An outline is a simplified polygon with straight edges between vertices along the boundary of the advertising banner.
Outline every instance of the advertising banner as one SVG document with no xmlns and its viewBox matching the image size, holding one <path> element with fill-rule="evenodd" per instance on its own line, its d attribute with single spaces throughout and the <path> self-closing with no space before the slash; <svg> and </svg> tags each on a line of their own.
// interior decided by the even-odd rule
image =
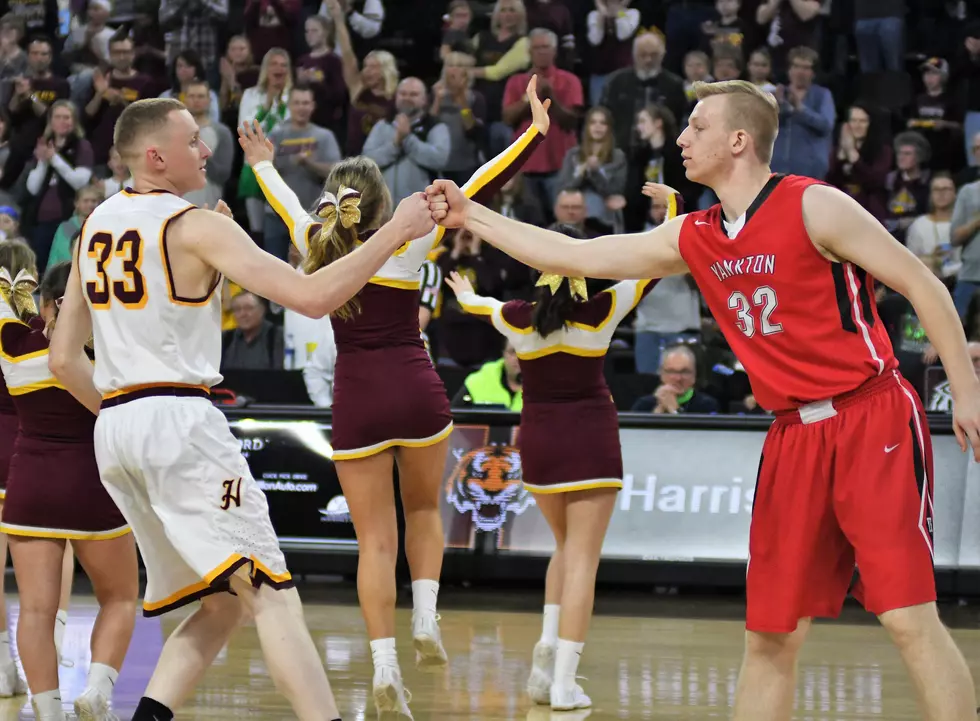
<svg viewBox="0 0 980 721">
<path fill-rule="evenodd" d="M 761 430 L 694 430 L 623 428 L 621 434 L 625 474 L 603 549 L 603 558 L 680 562 L 745 562 L 748 555 L 748 537 L 758 464 L 765 433 Z M 553 537 L 531 494 L 523 487 L 517 425 L 457 425 L 451 435 L 443 477 L 441 508 L 447 548 L 488 550 L 544 556 L 553 550 Z M 356 547 L 355 535 L 331 457 L 330 425 L 319 421 L 269 420 L 232 420 L 232 430 L 240 440 L 255 479 L 267 494 L 273 522 L 285 549 L 314 550 Z M 935 561 L 937 568 L 980 567 L 980 467 L 970 462 L 968 479 L 967 456 L 959 451 L 952 434 L 933 437 L 935 466 Z"/>
</svg>

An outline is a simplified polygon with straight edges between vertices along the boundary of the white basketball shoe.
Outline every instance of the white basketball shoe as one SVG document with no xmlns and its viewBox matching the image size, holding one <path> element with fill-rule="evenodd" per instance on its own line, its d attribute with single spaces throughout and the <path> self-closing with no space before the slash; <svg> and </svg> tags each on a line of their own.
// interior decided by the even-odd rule
<svg viewBox="0 0 980 721">
<path fill-rule="evenodd" d="M 74 705 L 75 713 L 80 721 L 119 721 L 118 717 L 111 711 L 109 699 L 97 688 L 89 687 L 75 700 Z"/>
<path fill-rule="evenodd" d="M 20 675 L 15 662 L 11 660 L 7 663 L 0 666 L 0 697 L 7 698 L 15 696 L 24 695 L 28 693 L 28 688 L 26 682 Z"/>
<path fill-rule="evenodd" d="M 436 668 L 444 666 L 448 663 L 447 655 L 441 640 L 441 633 L 438 623 L 440 616 L 432 614 L 413 614 L 413 644 L 416 651 L 416 665 L 421 670 Z"/>
<path fill-rule="evenodd" d="M 550 690 L 550 702 L 553 711 L 566 711 L 591 708 L 592 703 L 590 697 L 586 695 L 583 689 L 577 684 L 570 687 L 560 687 L 555 683 Z"/>
<path fill-rule="evenodd" d="M 404 689 L 402 678 L 398 669 L 390 666 L 380 666 L 375 670 L 373 682 L 373 696 L 379 721 L 415 721 L 407 704 L 411 699 L 411 694 Z"/>
<path fill-rule="evenodd" d="M 540 641 L 534 647 L 532 659 L 532 669 L 527 684 L 527 692 L 533 703 L 546 705 L 551 703 L 551 689 L 553 682 L 556 647 Z"/>
</svg>

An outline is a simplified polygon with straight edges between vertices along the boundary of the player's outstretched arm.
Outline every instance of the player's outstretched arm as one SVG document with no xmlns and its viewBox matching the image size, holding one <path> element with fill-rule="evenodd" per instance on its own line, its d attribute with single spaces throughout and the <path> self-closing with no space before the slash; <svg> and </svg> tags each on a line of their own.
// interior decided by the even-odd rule
<svg viewBox="0 0 980 721">
<path fill-rule="evenodd" d="M 604 236 L 586 241 L 575 240 L 559 233 L 509 219 L 467 198 L 452 181 L 437 180 L 426 190 L 434 220 L 445 227 L 464 227 L 517 260 L 541 271 L 563 275 L 617 280 L 658 278 L 687 272 L 687 267 L 678 250 L 679 232 L 685 216 L 680 216 L 646 233 Z"/>
<path fill-rule="evenodd" d="M 434 226 L 425 197 L 416 193 L 400 203 L 392 219 L 349 255 L 309 275 L 302 275 L 286 263 L 259 249 L 244 230 L 223 214 L 201 210 L 192 210 L 174 221 L 170 236 L 173 246 L 188 251 L 238 284 L 261 296 L 309 317 L 320 318 L 341 306 L 357 293 L 402 243 L 431 232 Z"/>
<path fill-rule="evenodd" d="M 51 372 L 79 402 L 98 416 L 102 398 L 93 382 L 94 367 L 85 353 L 84 348 L 92 333 L 91 313 L 83 295 L 76 257 L 72 266 L 65 293 L 59 310 L 57 324 L 50 343 L 48 364 Z"/>
<path fill-rule="evenodd" d="M 811 186 L 805 191 L 803 203 L 804 218 L 808 233 L 817 247 L 840 260 L 854 263 L 891 288 L 905 296 L 912 304 L 933 346 L 937 349 L 949 379 L 954 399 L 954 430 L 963 450 L 967 450 L 965 439 L 970 441 L 976 458 L 980 462 L 980 382 L 977 378 L 968 352 L 964 331 L 947 288 L 915 255 L 893 238 L 875 218 L 849 196 L 839 190 L 826 186 Z"/>
</svg>

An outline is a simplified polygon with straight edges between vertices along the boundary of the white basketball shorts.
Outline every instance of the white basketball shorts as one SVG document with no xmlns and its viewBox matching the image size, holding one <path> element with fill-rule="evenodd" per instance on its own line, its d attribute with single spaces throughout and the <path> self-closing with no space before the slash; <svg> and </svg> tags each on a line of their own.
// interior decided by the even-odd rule
<svg viewBox="0 0 980 721">
<path fill-rule="evenodd" d="M 146 397 L 101 409 L 95 428 L 95 452 L 103 483 L 133 531 L 148 575 L 143 607 L 144 616 L 157 616 L 215 592 L 228 591 L 230 577 L 243 568 L 256 588 L 264 582 L 278 589 L 293 585 L 270 518 L 265 494 L 257 485 L 223 414 L 207 398 Z"/>
</svg>

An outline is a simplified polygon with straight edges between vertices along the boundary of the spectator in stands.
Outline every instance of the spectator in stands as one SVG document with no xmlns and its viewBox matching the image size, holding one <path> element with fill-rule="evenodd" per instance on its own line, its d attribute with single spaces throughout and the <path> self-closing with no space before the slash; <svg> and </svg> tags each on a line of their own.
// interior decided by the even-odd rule
<svg viewBox="0 0 980 721">
<path fill-rule="evenodd" d="M 220 54 L 218 42 L 222 27 L 226 24 L 229 16 L 229 0 L 160 0 L 159 13 L 159 25 L 166 33 L 166 41 L 168 53 L 168 66 L 172 66 L 177 55 L 185 49 L 195 49 L 206 68 L 214 68 Z M 240 12 L 241 6 L 235 8 Z"/>
<path fill-rule="evenodd" d="M 963 99 L 965 140 L 968 144 L 980 131 L 980 21 L 972 21 L 966 28 L 964 43 L 965 52 L 962 52 L 958 61 L 958 67 L 956 75 L 960 78 L 957 96 Z M 965 153 L 971 165 L 977 165 L 980 161 L 968 146 Z"/>
<path fill-rule="evenodd" d="M 767 92 L 775 94 L 777 87 L 772 81 L 772 61 L 769 51 L 765 48 L 760 48 L 753 51 L 749 57 L 747 68 L 748 80 L 761 88 Z"/>
<path fill-rule="evenodd" d="M 449 4 L 447 13 L 448 24 L 443 31 L 442 42 L 440 49 L 440 58 L 444 61 L 449 54 L 455 52 L 473 55 L 475 50 L 471 36 L 470 26 L 473 19 L 473 12 L 468 0 L 452 0 Z"/>
<path fill-rule="evenodd" d="M 956 176 L 956 184 L 958 188 L 980 179 L 980 131 L 970 138 L 970 145 L 968 151 L 971 159 L 967 165 Z"/>
<path fill-rule="evenodd" d="M 1 85 L 0 96 L 4 100 L 10 96 L 11 79 L 23 75 L 27 68 L 27 56 L 20 44 L 24 34 L 24 24 L 22 19 L 11 11 L 0 17 L 0 81 Z"/>
<path fill-rule="evenodd" d="M 663 36 L 654 32 L 647 32 L 636 36 L 633 47 L 633 66 L 615 72 L 608 79 L 605 87 L 602 104 L 613 112 L 616 145 L 628 153 L 633 149 L 633 125 L 638 112 L 649 105 L 658 104 L 666 106 L 677 120 L 686 117 L 689 104 L 684 89 L 684 83 L 680 77 L 662 67 L 665 51 Z"/>
<path fill-rule="evenodd" d="M 174 98 L 186 104 L 186 94 L 188 86 L 192 83 L 200 81 L 206 81 L 208 75 L 199 57 L 195 51 L 188 49 L 179 53 L 175 60 L 171 75 L 171 87 L 161 93 L 160 97 Z M 220 121 L 220 105 L 218 96 L 209 86 L 209 106 L 208 110 L 212 121 L 216 123 Z"/>
<path fill-rule="evenodd" d="M 20 214 L 13 206 L 0 206 L 0 240 L 21 240 L 28 244 L 28 241 L 22 236 L 20 226 Z"/>
<path fill-rule="evenodd" d="M 883 137 L 878 120 L 873 117 L 868 107 L 856 103 L 849 108 L 847 121 L 840 126 L 837 148 L 833 154 L 827 180 L 854 198 L 881 222 L 887 216 L 887 204 L 886 181 L 892 165 L 893 153 L 891 147 Z"/>
<path fill-rule="evenodd" d="M 91 213 L 105 198 L 99 187 L 88 185 L 77 190 L 75 200 L 74 213 L 71 217 L 60 224 L 55 234 L 47 261 L 47 267 L 51 267 L 59 263 L 72 260 L 71 248 L 73 239 L 80 231 L 85 220 Z"/>
<path fill-rule="evenodd" d="M 587 215 L 587 207 L 584 195 L 580 189 L 572 188 L 563 189 L 559 192 L 552 210 L 556 225 L 567 225 L 588 236 L 585 226 Z M 486 295 L 481 290 L 480 295 Z"/>
<path fill-rule="evenodd" d="M 638 112 L 636 119 L 636 134 L 641 144 L 633 150 L 629 163 L 629 171 L 626 187 L 627 206 L 624 212 L 627 232 L 640 232 L 648 225 L 650 206 L 648 199 L 642 194 L 643 185 L 648 182 L 667 185 L 679 191 L 685 200 L 686 207 L 695 207 L 700 188 L 687 180 L 680 149 L 675 142 L 679 132 L 676 121 L 668 109 L 659 105 L 651 105 Z"/>
<path fill-rule="evenodd" d="M 439 345 L 441 356 L 462 367 L 470 367 L 499 356 L 500 336 L 490 324 L 463 311 L 454 296 L 446 296 L 441 311 Z M 483 244 L 481 239 L 469 231 L 461 229 L 452 234 L 451 249 L 439 256 L 437 262 L 444 279 L 455 271 L 470 280 L 474 288 L 479 288 L 479 295 L 500 298 L 504 286 L 500 252 Z"/>
<path fill-rule="evenodd" d="M 289 54 L 283 48 L 272 48 L 264 56 L 256 86 L 246 89 L 241 98 L 236 128 L 253 120 L 258 121 L 267 137 L 281 122 L 288 118 L 289 96 L 293 81 Z M 246 163 L 241 169 L 238 185 L 238 197 L 244 200 L 249 228 L 254 236 L 261 237 L 264 230 L 265 199 L 250 167 Z"/>
<path fill-rule="evenodd" d="M 719 412 L 719 404 L 715 398 L 695 388 L 697 359 L 693 351 L 686 345 L 677 345 L 663 351 L 659 372 L 661 383 L 652 395 L 642 396 L 636 400 L 631 410 L 635 412 L 651 412 L 657 414 L 696 413 L 707 414 L 715 414 Z"/>
<path fill-rule="evenodd" d="M 576 132 L 581 110 L 584 103 L 582 86 L 578 77 L 555 66 L 558 37 L 553 31 L 537 28 L 529 34 L 532 66 L 529 72 L 512 75 L 506 85 L 503 102 L 503 121 L 514 128 L 514 138 L 519 137 L 531 124 L 530 106 L 525 92 L 531 75 L 537 74 L 537 91 L 539 98 L 552 100 L 549 115 L 553 123 L 547 135 L 524 165 L 523 170 L 526 186 L 544 208 L 551 208 L 558 190 L 557 177 L 566 153 L 577 144 Z"/>
<path fill-rule="evenodd" d="M 634 360 L 637 374 L 657 374 L 662 367 L 662 356 L 666 348 L 686 343 L 697 343 L 700 339 L 701 317 L 699 291 L 689 275 L 664 277 L 656 285 L 637 306 L 634 324 Z M 649 206 L 648 221 L 644 230 L 649 230 L 663 223 L 666 216 L 666 205 L 652 198 Z"/>
<path fill-rule="evenodd" d="M 930 180 L 931 174 L 927 167 L 931 157 L 931 148 L 923 136 L 915 131 L 904 131 L 895 137 L 893 144 L 897 168 L 889 173 L 886 179 L 886 192 L 888 196 L 887 213 L 884 224 L 895 237 L 904 243 L 906 232 L 913 219 L 923 213 L 928 207 Z"/>
<path fill-rule="evenodd" d="M 571 69 L 574 65 L 576 60 L 576 45 L 575 28 L 570 11 L 563 0 L 526 0 L 525 5 L 527 10 L 528 28 L 550 30 L 555 36 L 561 47 L 560 51 L 556 57 L 557 64 L 563 68 Z M 556 52 L 558 47 L 556 42 Z"/>
<path fill-rule="evenodd" d="M 56 0 L 9 0 L 3 3 L 3 8 L 9 8 L 10 14 L 15 15 L 22 22 L 27 36 L 42 35 L 52 38 L 57 37 L 59 25 L 59 6 Z"/>
<path fill-rule="evenodd" d="M 522 0 L 497 0 L 492 11 L 490 30 L 481 32 L 473 38 L 476 60 L 473 75 L 476 80 L 475 89 L 484 96 L 488 110 L 486 121 L 489 129 L 489 156 L 494 157 L 509 145 L 513 136 L 513 129 L 502 120 L 503 101 L 506 84 L 512 74 L 526 70 L 530 63 L 529 41 L 527 37 L 527 16 Z"/>
<path fill-rule="evenodd" d="M 305 39 L 310 51 L 296 61 L 296 78 L 298 83 L 306 84 L 313 90 L 316 107 L 312 120 L 318 126 L 328 129 L 340 140 L 346 135 L 343 124 L 347 100 L 347 89 L 343 75 L 343 66 L 340 59 L 328 43 L 333 34 L 331 20 L 319 15 L 308 17 L 305 23 Z"/>
<path fill-rule="evenodd" d="M 250 44 L 244 35 L 235 35 L 229 41 L 226 53 L 220 60 L 219 65 L 220 83 L 219 102 L 223 121 L 227 127 L 237 127 L 240 103 L 245 90 L 257 85 L 260 72 L 259 66 L 255 64 Z"/>
<path fill-rule="evenodd" d="M 704 24 L 717 18 L 714 0 L 667 0 L 666 25 L 667 67 L 677 72 L 681 71 L 683 58 L 691 51 L 697 48 L 701 42 Z M 671 108 L 677 118 L 681 117 L 675 108 Z"/>
<path fill-rule="evenodd" d="M 373 51 L 365 55 L 362 68 L 355 53 L 347 27 L 343 9 L 337 0 L 327 0 L 336 33 L 337 46 L 340 52 L 344 78 L 349 94 L 351 106 L 348 110 L 348 120 L 346 150 L 348 156 L 361 154 L 367 137 L 378 122 L 389 119 L 395 108 L 395 95 L 400 79 L 395 59 L 388 51 Z"/>
<path fill-rule="evenodd" d="M 714 49 L 712 59 L 712 75 L 715 81 L 719 82 L 740 79 L 743 71 L 743 57 L 740 49 L 731 45 L 722 43 Z"/>
<path fill-rule="evenodd" d="M 904 17 L 906 10 L 905 0 L 854 0 L 855 30 L 855 37 L 860 68 L 862 73 L 875 73 L 883 71 L 902 72 L 905 43 L 905 30 Z"/>
<path fill-rule="evenodd" d="M 924 92 L 917 96 L 910 111 L 907 127 L 922 133 L 932 147 L 932 168 L 956 171 L 963 167 L 962 138 L 962 114 L 954 97 L 946 88 L 949 77 L 949 65 L 944 59 L 934 57 L 927 60 L 921 65 Z"/>
<path fill-rule="evenodd" d="M 188 83 L 185 87 L 183 101 L 198 124 L 201 141 L 212 151 L 206 165 L 206 183 L 203 189 L 185 195 L 185 199 L 201 207 L 206 206 L 213 209 L 224 196 L 224 189 L 231 176 L 235 156 L 238 147 L 237 138 L 228 127 L 214 119 L 215 103 L 216 99 L 206 80 L 200 79 Z"/>
<path fill-rule="evenodd" d="M 940 172 L 933 175 L 930 187 L 929 213 L 921 215 L 914 220 L 907 231 L 906 246 L 940 277 L 952 285 L 961 266 L 961 249 L 952 246 L 950 233 L 953 209 L 956 199 L 956 188 L 952 178 L 947 172 Z"/>
<path fill-rule="evenodd" d="M 780 126 L 775 145 L 771 165 L 774 172 L 802 175 L 821 180 L 827 176 L 832 144 L 832 134 L 836 118 L 836 112 L 833 99 L 829 90 L 813 83 L 818 61 L 817 52 L 807 47 L 798 47 L 789 52 L 789 85 L 777 88 L 775 95 L 780 107 Z"/>
<path fill-rule="evenodd" d="M 284 365 L 284 341 L 282 328 L 275 325 L 266 319 L 267 307 L 265 301 L 249 291 L 241 291 L 232 298 L 232 310 L 237 325 L 236 329 L 223 332 L 221 370 L 265 370 L 282 369 Z"/>
<path fill-rule="evenodd" d="M 640 11 L 629 7 L 629 0 L 595 0 L 595 9 L 589 12 L 586 20 L 589 51 L 585 61 L 589 76 L 589 99 L 591 104 L 595 105 L 600 103 L 607 77 L 611 72 L 631 66 L 633 39 L 639 27 L 640 21 Z"/>
<path fill-rule="evenodd" d="M 944 380 L 933 388 L 926 399 L 929 412 L 936 412 L 953 413 L 953 400 L 952 391 L 948 380 Z M 967 346 L 969 354 L 972 360 L 974 369 L 979 380 L 980 378 L 980 342 L 972 341 Z"/>
<path fill-rule="evenodd" d="M 52 72 L 53 50 L 52 41 L 38 36 L 30 41 L 28 47 L 28 66 L 24 75 L 12 79 L 12 95 L 8 104 L 13 132 L 13 149 L 5 171 L 10 183 L 16 181 L 24 167 L 30 160 L 30 152 L 35 146 L 41 136 L 49 117 L 49 111 L 55 101 L 70 98 L 70 88 L 66 79 L 57 76 Z"/>
<path fill-rule="evenodd" d="M 84 103 L 91 91 L 91 81 L 92 71 L 99 66 L 106 66 L 110 63 L 109 50 L 109 41 L 115 34 L 116 30 L 107 25 L 111 12 L 110 0 L 90 0 L 86 12 L 87 22 L 76 27 L 70 32 L 64 43 L 62 60 L 70 68 L 71 97 L 80 105 Z"/>
<path fill-rule="evenodd" d="M 776 76 L 781 76 L 791 59 L 787 55 L 793 48 L 806 47 L 816 50 L 819 33 L 819 17 L 821 10 L 821 0 L 767 0 L 760 4 L 756 12 L 756 20 L 759 25 L 768 26 L 767 40 Z"/>
<path fill-rule="evenodd" d="M 521 411 L 523 404 L 522 382 L 519 362 L 515 348 L 508 341 L 500 359 L 484 363 L 480 369 L 467 376 L 463 385 L 457 393 L 452 402 L 452 407 L 493 406 L 515 412 Z"/>
<path fill-rule="evenodd" d="M 108 162 L 104 169 L 108 172 L 102 180 L 94 180 L 93 184 L 102 190 L 104 198 L 108 198 L 126 187 L 132 187 L 133 179 L 129 169 L 114 146 L 111 146 Z"/>
<path fill-rule="evenodd" d="M 952 244 L 962 248 L 962 265 L 959 271 L 953 294 L 954 303 L 961 320 L 965 322 L 974 296 L 980 285 L 980 179 L 964 186 L 958 191 L 951 222 L 951 234 Z"/>
<path fill-rule="evenodd" d="M 491 205 L 498 212 L 506 217 L 513 218 L 534 225 L 543 226 L 545 222 L 543 210 L 526 191 L 523 174 L 518 173 L 505 184 L 495 200 Z"/>
<path fill-rule="evenodd" d="M 349 28 L 348 34 L 353 44 L 353 48 L 357 57 L 364 57 L 373 51 L 373 40 L 380 35 L 386 14 L 383 0 L 341 0 L 335 4 L 334 0 L 321 0 L 319 15 L 333 19 L 335 32 L 339 36 L 340 27 Z M 335 38 L 335 45 L 339 45 L 339 37 Z M 341 18 L 341 23 L 337 22 L 337 17 Z"/>
<path fill-rule="evenodd" d="M 107 75 L 97 68 L 93 75 L 93 96 L 84 109 L 96 166 L 108 162 L 109 149 L 113 144 L 113 132 L 115 124 L 125 107 L 136 100 L 146 97 L 154 82 L 152 78 L 142 75 L 133 68 L 135 56 L 133 41 L 125 35 L 117 35 L 110 39 L 109 48 L 111 68 Z"/>
<path fill-rule="evenodd" d="M 688 102 L 687 111 L 692 110 L 697 101 L 694 91 L 694 82 L 713 82 L 714 78 L 711 75 L 711 61 L 708 54 L 700 50 L 690 51 L 685 57 L 683 68 L 684 76 L 683 85 L 686 98 Z M 690 113 L 685 112 L 685 117 Z"/>
<path fill-rule="evenodd" d="M 305 207 L 312 207 L 321 193 L 322 186 L 333 165 L 343 159 L 338 144 L 332 132 L 311 122 L 315 107 L 313 90 L 307 86 L 296 85 L 291 88 L 289 98 L 289 120 L 276 128 L 268 136 L 275 148 L 274 166 Z M 263 238 L 265 251 L 286 261 L 290 248 L 290 231 L 271 207 L 266 203 Z"/>
<path fill-rule="evenodd" d="M 707 53 L 712 52 L 715 48 L 726 46 L 740 50 L 744 47 L 746 32 L 746 25 L 739 15 L 741 0 L 715 0 L 716 17 L 702 24 L 701 28 L 703 36 L 700 45 L 700 49 Z"/>
<path fill-rule="evenodd" d="M 442 175 L 463 186 L 481 165 L 486 153 L 486 104 L 482 95 L 472 89 L 473 79 L 471 74 L 474 63 L 474 57 L 457 51 L 445 55 L 441 79 L 433 86 L 430 115 L 443 123 L 448 130 L 450 139 L 450 154 L 442 169 Z"/>
<path fill-rule="evenodd" d="M 623 210 L 626 206 L 625 192 L 627 176 L 627 165 L 625 153 L 616 146 L 612 131 L 613 118 L 609 110 L 600 106 L 591 109 L 586 115 L 580 143 L 566 153 L 558 179 L 558 186 L 566 189 L 579 188 L 585 197 L 587 218 L 612 232 L 622 233 L 624 229 Z"/>
<path fill-rule="evenodd" d="M 363 154 L 376 162 L 382 171 L 395 204 L 414 193 L 424 190 L 449 160 L 451 141 L 449 130 L 445 124 L 431 115 L 426 87 L 420 79 L 411 77 L 400 82 L 396 94 L 396 114 L 393 120 L 380 120 L 372 129 L 364 145 Z"/>
<path fill-rule="evenodd" d="M 27 198 L 24 209 L 24 221 L 31 229 L 31 246 L 38 258 L 38 272 L 43 274 L 55 234 L 62 221 L 73 214 L 76 192 L 89 183 L 92 177 L 93 153 L 91 144 L 86 140 L 73 103 L 68 100 L 58 100 L 51 106 L 48 125 L 35 147 L 35 158 L 26 179 Z"/>
<path fill-rule="evenodd" d="M 270 49 L 278 47 L 288 48 L 292 46 L 292 28 L 300 19 L 300 0 L 246 0 L 244 8 L 244 21 L 246 34 L 251 44 L 254 53 L 258 56 L 264 56 Z"/>
</svg>

